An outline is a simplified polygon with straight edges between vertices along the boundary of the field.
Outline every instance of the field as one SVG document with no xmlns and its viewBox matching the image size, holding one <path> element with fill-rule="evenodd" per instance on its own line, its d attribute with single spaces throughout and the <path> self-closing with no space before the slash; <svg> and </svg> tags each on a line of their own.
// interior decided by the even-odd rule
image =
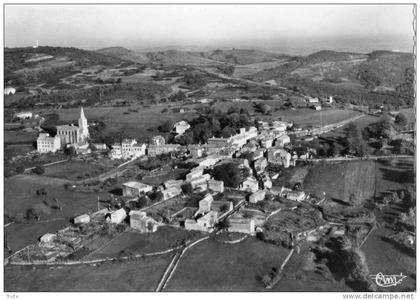
<svg viewBox="0 0 420 300">
<path fill-rule="evenodd" d="M 374 196 L 375 190 L 375 162 L 369 161 L 356 161 L 354 162 L 314 164 L 305 179 L 303 187 L 304 186 L 305 191 L 315 193 L 325 192 L 330 197 L 339 200 L 348 202 L 352 194 L 357 199 L 366 199 Z"/>
<path fill-rule="evenodd" d="M 166 250 L 181 244 L 185 240 L 193 240 L 199 237 L 201 234 L 200 232 L 188 231 L 167 226 L 159 227 L 157 231 L 153 233 L 139 233 L 135 231 L 127 231 L 118 236 L 110 243 L 105 247 L 97 252 L 89 255 L 89 259 L 93 259 L 118 256 L 119 253 L 124 250 L 137 254 L 142 253 L 148 253 Z"/>
<path fill-rule="evenodd" d="M 264 243 L 251 237 L 237 244 L 224 244 L 211 239 L 198 244 L 189 250 L 181 260 L 173 276 L 169 282 L 165 291 L 260 291 L 264 289 L 264 286 L 260 280 L 260 276 L 270 272 L 271 268 L 280 266 L 288 253 L 287 249 Z"/>
<path fill-rule="evenodd" d="M 88 265 L 70 266 L 46 268 L 41 267 L 37 268 L 27 267 L 9 266 L 5 268 L 5 279 L 4 283 L 5 291 L 12 292 L 54 292 L 87 292 L 91 291 L 99 292 L 103 291 L 116 292 L 124 292 L 154 291 L 164 271 L 172 256 L 169 254 L 155 257 L 144 258 L 138 261 L 132 261 L 124 263 L 107 263 L 94 266 Z"/>
<path fill-rule="evenodd" d="M 363 246 L 362 249 L 366 256 L 366 260 L 371 274 L 376 274 L 380 272 L 384 274 L 399 274 L 401 273 L 407 277 L 402 282 L 402 284 L 394 287 L 384 288 L 379 288 L 380 291 L 389 292 L 416 291 L 416 258 L 404 253 L 386 240 L 389 236 L 393 234 L 391 230 L 384 228 L 379 228 L 374 231 Z"/>
<path fill-rule="evenodd" d="M 84 109 L 87 119 L 91 121 L 95 120 L 102 121 L 106 124 L 106 128 L 104 129 L 104 133 L 112 133 L 123 132 L 128 135 L 137 138 L 150 137 L 157 134 L 160 134 L 157 127 L 163 124 L 165 121 L 170 120 L 174 122 L 181 120 L 189 120 L 196 116 L 195 112 L 175 113 L 172 112 L 162 113 L 163 108 L 169 108 L 168 105 L 155 105 L 150 107 L 133 106 L 127 107 L 102 107 L 86 108 Z M 78 119 L 80 112 L 80 108 L 62 109 L 57 112 L 61 123 L 67 123 L 74 122 Z"/>
<path fill-rule="evenodd" d="M 109 164 L 103 163 L 90 163 L 78 161 L 69 161 L 58 164 L 45 167 L 45 172 L 43 175 L 51 177 L 56 177 L 71 180 L 78 180 L 84 177 L 89 178 L 97 176 L 110 170 L 113 167 Z"/>
<path fill-rule="evenodd" d="M 272 61 L 253 63 L 254 64 L 239 65 L 235 66 L 235 70 L 233 76 L 236 77 L 243 77 L 255 74 L 259 72 L 264 70 L 273 68 L 278 67 L 282 65 L 287 61 L 285 60 L 280 60 L 276 61 Z"/>
</svg>

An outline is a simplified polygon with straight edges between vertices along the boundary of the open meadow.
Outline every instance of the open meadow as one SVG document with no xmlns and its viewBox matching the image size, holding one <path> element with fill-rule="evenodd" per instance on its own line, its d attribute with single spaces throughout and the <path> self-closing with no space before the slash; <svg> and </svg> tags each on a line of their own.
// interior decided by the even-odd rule
<svg viewBox="0 0 420 300">
<path fill-rule="evenodd" d="M 265 274 L 270 272 L 273 267 L 279 267 L 288 254 L 287 249 L 262 242 L 253 237 L 249 237 L 242 242 L 235 244 L 225 244 L 212 239 L 207 240 L 195 246 L 186 252 L 166 288 L 165 291 L 198 291 L 202 292 L 207 291 L 261 291 L 265 288 L 260 278 Z"/>
</svg>

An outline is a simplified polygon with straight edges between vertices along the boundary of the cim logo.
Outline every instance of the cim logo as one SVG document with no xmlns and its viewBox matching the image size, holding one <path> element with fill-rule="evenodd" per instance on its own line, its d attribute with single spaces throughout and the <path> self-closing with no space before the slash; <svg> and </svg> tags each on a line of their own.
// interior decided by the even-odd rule
<svg viewBox="0 0 420 300">
<path fill-rule="evenodd" d="M 378 274 L 369 276 L 378 286 L 383 287 L 387 287 L 396 286 L 402 283 L 403 279 L 407 277 L 401 273 L 399 274 L 401 275 L 385 275 L 380 272 Z"/>
</svg>

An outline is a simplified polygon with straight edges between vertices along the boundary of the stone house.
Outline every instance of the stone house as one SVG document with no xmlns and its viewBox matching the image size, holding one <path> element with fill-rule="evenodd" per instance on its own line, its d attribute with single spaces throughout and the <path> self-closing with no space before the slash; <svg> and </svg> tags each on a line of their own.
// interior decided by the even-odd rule
<svg viewBox="0 0 420 300">
<path fill-rule="evenodd" d="M 199 201 L 199 208 L 198 213 L 205 213 L 210 211 L 211 209 L 211 205 L 213 201 L 213 196 L 210 194 L 206 194 L 206 195 L 203 199 Z"/>
<path fill-rule="evenodd" d="M 120 209 L 115 211 L 111 213 L 110 218 L 110 222 L 116 224 L 118 224 L 124 221 L 127 215 L 127 214 L 124 208 L 122 208 Z"/>
<path fill-rule="evenodd" d="M 146 212 L 140 211 L 130 211 L 130 227 L 143 233 L 150 232 L 154 232 L 157 230 L 158 226 L 158 222 L 156 221 L 152 218 L 147 216 Z"/>
<path fill-rule="evenodd" d="M 132 197 L 140 196 L 142 193 L 146 193 L 152 191 L 154 187 L 143 183 L 134 181 L 130 181 L 123 184 L 123 196 Z"/>
</svg>

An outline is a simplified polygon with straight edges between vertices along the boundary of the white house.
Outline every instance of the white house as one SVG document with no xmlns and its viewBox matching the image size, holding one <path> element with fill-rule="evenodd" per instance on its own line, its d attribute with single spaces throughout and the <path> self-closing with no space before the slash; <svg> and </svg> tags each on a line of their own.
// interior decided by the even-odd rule
<svg viewBox="0 0 420 300">
<path fill-rule="evenodd" d="M 254 193 L 257 191 L 258 191 L 259 186 L 258 181 L 253 177 L 251 176 L 247 178 L 242 182 L 239 189 L 243 191 L 251 192 Z"/>
<path fill-rule="evenodd" d="M 249 202 L 252 203 L 256 203 L 265 199 L 266 192 L 263 190 L 258 190 L 258 191 L 254 193 L 249 196 Z"/>
<path fill-rule="evenodd" d="M 111 215 L 110 222 L 116 224 L 122 223 L 121 222 L 125 219 L 127 215 L 125 209 L 123 208 L 120 209 L 115 211 L 111 213 Z"/>
<path fill-rule="evenodd" d="M 275 146 L 278 147 L 283 147 L 288 144 L 290 144 L 291 141 L 289 136 L 287 135 L 283 135 L 281 136 L 276 139 Z"/>
<path fill-rule="evenodd" d="M 229 224 L 228 231 L 231 232 L 238 232 L 242 233 L 253 234 L 255 231 L 255 220 L 251 219 L 244 218 L 240 216 L 232 216 L 229 220 Z"/>
<path fill-rule="evenodd" d="M 211 205 L 213 201 L 213 198 L 211 194 L 207 194 L 203 199 L 199 201 L 199 208 L 198 213 L 209 212 L 211 209 Z"/>
<path fill-rule="evenodd" d="M 40 242 L 45 243 L 49 243 L 54 241 L 57 237 L 57 235 L 55 234 L 49 233 L 48 233 L 44 234 L 44 235 L 40 237 Z"/>
<path fill-rule="evenodd" d="M 122 143 L 120 144 L 117 143 L 113 145 L 110 154 L 111 159 L 121 159 L 119 158 L 127 159 L 133 157 L 140 157 L 145 155 L 147 146 L 143 142 L 142 144 L 138 143 L 135 139 L 124 139 Z"/>
<path fill-rule="evenodd" d="M 74 219 L 74 224 L 85 224 L 90 222 L 90 218 L 89 215 L 85 214 L 79 216 L 75 218 Z"/>
<path fill-rule="evenodd" d="M 300 202 L 306 199 L 306 194 L 302 191 L 286 191 L 284 195 L 285 195 L 285 198 L 291 200 Z"/>
<path fill-rule="evenodd" d="M 4 95 L 12 95 L 16 93 L 16 89 L 12 87 L 6 87 L 4 90 Z"/>
<path fill-rule="evenodd" d="M 208 189 L 214 192 L 222 193 L 224 190 L 224 183 L 225 182 L 216 180 L 212 179 L 209 179 L 211 180 L 207 181 L 208 187 Z"/>
<path fill-rule="evenodd" d="M 152 218 L 147 216 L 146 212 L 133 210 L 129 212 L 130 218 L 130 227 L 143 233 L 148 232 L 154 232 L 157 230 L 158 226 L 158 222 L 156 221 Z"/>
<path fill-rule="evenodd" d="M 33 117 L 33 116 L 32 112 L 20 112 L 15 115 L 17 117 L 15 118 L 24 119 L 29 119 Z"/>
<path fill-rule="evenodd" d="M 138 196 L 142 193 L 146 193 L 152 191 L 154 187 L 143 183 L 134 181 L 130 181 L 122 184 L 123 188 L 123 196 L 127 196 L 131 197 Z"/>
<path fill-rule="evenodd" d="M 200 176 L 189 181 L 193 189 L 199 188 L 202 190 L 206 190 L 207 188 L 207 183 L 211 178 L 210 174 L 204 174 Z"/>
<path fill-rule="evenodd" d="M 58 136 L 52 137 L 50 137 L 48 133 L 41 133 L 37 139 L 37 150 L 40 154 L 41 153 L 55 152 L 61 149 L 61 141 L 59 137 Z"/>
</svg>

